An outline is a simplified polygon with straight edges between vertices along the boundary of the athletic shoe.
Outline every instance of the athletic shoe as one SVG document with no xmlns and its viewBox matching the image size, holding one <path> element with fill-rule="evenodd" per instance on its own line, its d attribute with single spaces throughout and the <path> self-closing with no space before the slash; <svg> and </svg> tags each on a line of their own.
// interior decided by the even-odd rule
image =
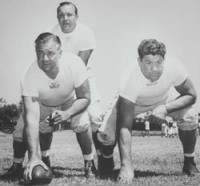
<svg viewBox="0 0 200 186">
<path fill-rule="evenodd" d="M 197 173 L 199 173 L 199 170 L 197 168 L 193 158 L 185 158 L 184 160 L 183 173 L 187 174 L 189 176 L 193 176 Z"/>
<path fill-rule="evenodd" d="M 105 158 L 101 155 L 99 156 L 98 157 L 98 166 L 99 176 L 102 178 L 107 178 L 111 177 L 113 172 L 114 166 L 114 162 L 113 157 L 109 158 Z"/>
<path fill-rule="evenodd" d="M 94 160 L 85 160 L 85 177 L 88 178 L 95 177 L 96 173 L 96 168 L 94 162 Z"/>
<path fill-rule="evenodd" d="M 9 179 L 22 178 L 24 169 L 23 168 L 21 163 L 14 163 L 8 170 L 5 174 L 0 177 L 3 179 Z"/>
</svg>

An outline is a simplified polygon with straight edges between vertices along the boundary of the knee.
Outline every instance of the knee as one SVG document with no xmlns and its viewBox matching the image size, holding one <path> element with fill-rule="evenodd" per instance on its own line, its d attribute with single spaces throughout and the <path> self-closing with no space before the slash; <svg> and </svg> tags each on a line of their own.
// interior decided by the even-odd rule
<svg viewBox="0 0 200 186">
<path fill-rule="evenodd" d="M 87 123 L 85 123 L 81 125 L 75 127 L 73 128 L 72 126 L 72 130 L 76 133 L 80 133 L 84 132 L 88 130 L 90 125 L 89 122 Z"/>
<path fill-rule="evenodd" d="M 193 130 L 197 128 L 198 126 L 198 115 L 196 111 L 192 108 L 189 108 L 191 109 L 186 110 L 183 115 L 181 119 L 177 122 L 179 129 L 184 130 Z"/>
<path fill-rule="evenodd" d="M 198 115 L 196 111 L 192 108 L 188 110 L 187 110 L 183 117 L 183 119 L 184 121 L 193 122 L 197 123 L 198 121 Z"/>
<path fill-rule="evenodd" d="M 90 125 L 89 117 L 87 113 L 86 112 L 82 114 L 74 117 L 73 119 L 72 117 L 72 121 L 70 127 L 75 133 L 81 133 L 87 131 L 89 129 Z"/>
<path fill-rule="evenodd" d="M 102 116 L 102 115 L 98 113 L 96 113 L 90 114 L 89 112 L 89 117 L 91 125 L 92 131 L 95 132 L 101 127 L 102 123 L 102 118 L 101 120 Z"/>
<path fill-rule="evenodd" d="M 114 135 L 110 135 L 105 133 L 99 132 L 97 134 L 97 138 L 100 143 L 106 146 L 115 145 L 116 141 L 116 136 Z"/>
<path fill-rule="evenodd" d="M 88 109 L 89 118 L 92 124 L 93 123 L 95 124 L 98 123 L 102 115 L 102 111 L 100 105 L 99 106 L 98 102 L 96 103 L 91 103 L 91 104 Z"/>
</svg>

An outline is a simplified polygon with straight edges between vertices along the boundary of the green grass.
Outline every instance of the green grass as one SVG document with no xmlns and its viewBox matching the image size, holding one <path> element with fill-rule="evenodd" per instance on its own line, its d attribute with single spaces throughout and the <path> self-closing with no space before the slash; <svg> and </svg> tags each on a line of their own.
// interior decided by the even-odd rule
<svg viewBox="0 0 200 186">
<path fill-rule="evenodd" d="M 182 174 L 183 158 L 182 147 L 178 138 L 163 138 L 159 136 L 142 137 L 137 135 L 132 137 L 132 161 L 134 166 L 135 176 L 136 177 L 131 185 L 138 186 L 192 186 L 190 185 L 196 186 L 200 185 L 200 179 L 199 174 L 193 177 L 189 177 Z M 96 178 L 90 179 L 88 180 L 84 178 L 83 161 L 80 149 L 76 141 L 75 135 L 70 131 L 63 131 L 54 133 L 54 138 L 52 146 L 51 157 L 53 169 L 55 177 L 50 184 L 52 186 L 61 186 L 65 185 L 76 186 L 82 185 L 83 186 L 113 186 L 121 185 L 112 180 L 104 180 Z M 0 174 L 3 174 L 8 167 L 12 164 L 12 135 L 8 135 L 0 134 Z M 0 186 L 12 186 L 19 185 L 19 180 L 0 180 Z M 115 174 L 117 175 L 120 166 L 118 148 L 115 148 Z M 198 142 L 196 146 L 196 162 L 198 167 L 200 168 L 200 138 L 198 138 Z"/>
</svg>

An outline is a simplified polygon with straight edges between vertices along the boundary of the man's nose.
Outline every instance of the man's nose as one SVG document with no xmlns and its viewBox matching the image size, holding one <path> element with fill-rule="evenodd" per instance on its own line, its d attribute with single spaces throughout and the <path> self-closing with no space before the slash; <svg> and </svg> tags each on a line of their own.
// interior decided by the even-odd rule
<svg viewBox="0 0 200 186">
<path fill-rule="evenodd" d="M 45 53 L 44 58 L 44 60 L 48 60 L 48 57 Z"/>
<path fill-rule="evenodd" d="M 64 15 L 64 19 L 65 21 L 69 19 L 69 16 L 68 15 Z"/>
<path fill-rule="evenodd" d="M 153 71 L 157 71 L 158 69 L 157 65 L 153 65 L 152 69 Z"/>
</svg>

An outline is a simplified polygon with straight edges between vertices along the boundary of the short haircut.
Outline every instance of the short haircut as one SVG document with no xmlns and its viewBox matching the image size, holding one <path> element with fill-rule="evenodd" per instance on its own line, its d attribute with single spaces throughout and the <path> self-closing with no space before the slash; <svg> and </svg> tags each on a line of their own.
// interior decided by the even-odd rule
<svg viewBox="0 0 200 186">
<path fill-rule="evenodd" d="M 138 48 L 138 54 L 141 59 L 146 55 L 159 55 L 163 57 L 164 59 L 166 52 L 166 47 L 164 43 L 160 42 L 155 39 L 145 39 L 144 41 L 143 39 Z"/>
<path fill-rule="evenodd" d="M 59 12 L 59 11 L 62 6 L 68 5 L 72 5 L 75 9 L 75 14 L 78 15 L 78 10 L 77 6 L 73 3 L 68 1 L 65 1 L 61 2 L 57 8 L 57 16 Z"/>
<path fill-rule="evenodd" d="M 60 46 L 61 46 L 61 42 L 60 38 L 56 35 L 52 34 L 54 33 L 47 32 L 43 32 L 45 33 L 42 33 L 36 38 L 35 43 L 35 47 L 39 46 L 39 45 L 47 43 L 48 41 L 52 39 Z"/>
</svg>

